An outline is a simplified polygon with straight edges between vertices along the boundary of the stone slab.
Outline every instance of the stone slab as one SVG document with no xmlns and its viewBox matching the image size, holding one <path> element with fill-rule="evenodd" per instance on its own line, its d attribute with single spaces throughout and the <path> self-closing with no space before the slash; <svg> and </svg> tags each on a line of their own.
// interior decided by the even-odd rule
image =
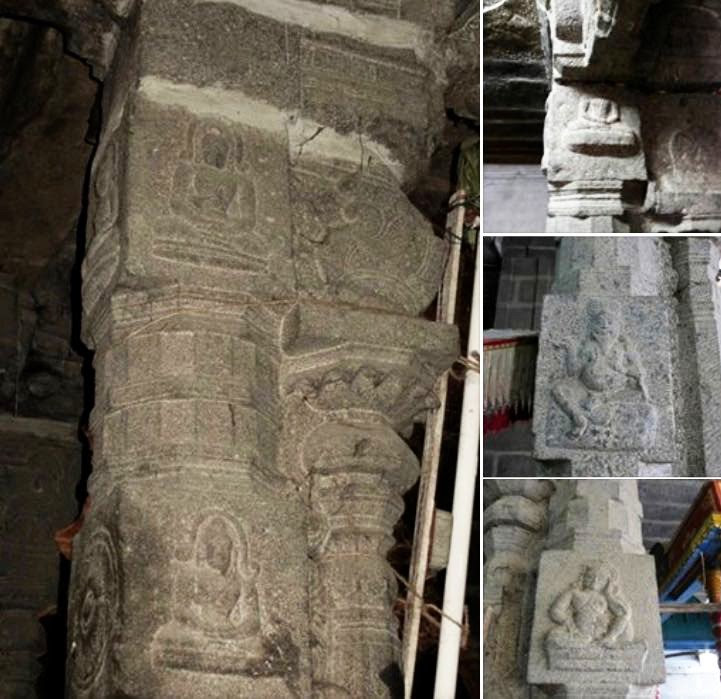
<svg viewBox="0 0 721 699">
<path fill-rule="evenodd" d="M 631 461 L 636 456 L 647 462 L 672 462 L 675 455 L 670 339 L 672 334 L 668 306 L 657 298 L 569 297 L 550 295 L 545 298 L 539 347 L 534 414 L 535 456 L 540 459 L 594 457 L 625 452 Z"/>
<path fill-rule="evenodd" d="M 547 115 L 544 133 L 544 164 L 549 182 L 646 180 L 646 173 L 641 135 L 641 122 L 635 95 L 627 91 L 614 88 L 586 85 L 572 86 L 554 84 L 547 105 Z"/>
<path fill-rule="evenodd" d="M 665 675 L 660 620 L 657 604 L 654 561 L 650 556 L 633 554 L 607 554 L 600 566 L 597 556 L 576 551 L 545 551 L 541 557 L 529 654 L 528 677 L 530 683 L 556 685 L 584 684 L 589 686 L 630 684 L 651 685 L 663 682 Z M 572 635 L 580 625 L 592 629 L 592 638 Z M 568 618 L 567 626 L 553 619 Z M 599 589 L 592 593 L 588 588 L 595 584 Z"/>
</svg>

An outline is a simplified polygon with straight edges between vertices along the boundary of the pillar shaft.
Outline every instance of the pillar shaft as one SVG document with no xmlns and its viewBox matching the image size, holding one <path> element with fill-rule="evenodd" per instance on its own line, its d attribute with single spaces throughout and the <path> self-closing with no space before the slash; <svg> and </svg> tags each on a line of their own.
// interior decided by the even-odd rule
<svg viewBox="0 0 721 699">
<path fill-rule="evenodd" d="M 305 18 L 279 10 L 281 3 L 144 3 L 129 17 L 106 88 L 103 133 L 92 169 L 87 252 L 83 268 L 84 338 L 95 349 L 96 403 L 91 422 L 95 443 L 90 512 L 77 543 L 70 588 L 69 696 L 205 697 L 210 696 L 389 696 L 398 680 L 397 634 L 390 606 L 395 590 L 385 558 L 404 492 L 417 476 L 414 460 L 396 432 L 406 432 L 434 400 L 429 388 L 458 352 L 455 330 L 411 318 L 430 304 L 442 274 L 445 248 L 399 188 L 428 154 L 424 132 L 436 122 L 437 105 L 427 94 L 441 94 L 422 50 L 438 17 L 409 15 L 405 21 L 342 10 L 332 23 L 323 7 L 304 2 Z M 339 81 L 351 75 L 356 87 L 339 98 Z"/>
<path fill-rule="evenodd" d="M 653 695 L 654 687 L 665 679 L 662 638 L 653 558 L 643 553 L 640 523 L 641 509 L 635 480 L 569 480 L 559 482 L 549 507 L 549 532 L 540 563 L 528 666 L 529 683 L 562 687 L 560 696 L 622 698 Z"/>
</svg>

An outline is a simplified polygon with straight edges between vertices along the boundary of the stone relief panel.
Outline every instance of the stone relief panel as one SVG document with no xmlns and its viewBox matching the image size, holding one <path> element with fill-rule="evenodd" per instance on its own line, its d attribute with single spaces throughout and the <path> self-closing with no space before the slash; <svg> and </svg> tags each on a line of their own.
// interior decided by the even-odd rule
<svg viewBox="0 0 721 699">
<path fill-rule="evenodd" d="M 287 178 L 287 146 L 277 134 L 258 130 L 226 119 L 195 116 L 184 108 L 163 106 L 138 95 L 132 123 L 133 135 L 129 157 L 133 174 L 129 200 L 128 270 L 131 274 L 242 291 L 257 295 L 289 293 L 293 283 L 290 241 L 289 205 L 286 188 L 276 185 Z M 159 120 L 173 126 L 159 130 L 156 125 Z"/>
<path fill-rule="evenodd" d="M 430 225 L 401 192 L 396 181 L 380 167 L 363 170 L 348 162 L 325 162 L 302 159 L 291 172 L 291 197 L 293 208 L 293 244 L 296 273 L 299 289 L 312 297 L 345 302 L 350 304 L 417 315 L 429 305 L 437 292 L 445 260 L 446 243 L 434 236 Z"/>
<path fill-rule="evenodd" d="M 171 217 L 160 220 L 153 246 L 153 253 L 160 258 L 202 266 L 267 273 L 267 251 L 261 234 L 256 228 L 256 191 L 245 161 L 243 141 L 221 122 L 203 121 L 191 125 L 187 135 L 187 150 L 181 154 L 173 176 L 170 200 Z"/>
<path fill-rule="evenodd" d="M 112 652 L 113 641 L 121 625 L 119 614 L 121 587 L 121 571 L 113 535 L 103 524 L 87 523 L 80 536 L 82 540 L 79 553 L 83 561 L 83 566 L 74 566 L 70 606 L 73 612 L 70 622 L 69 643 L 70 685 L 78 696 L 97 696 L 102 693 L 103 681 Z"/>
<path fill-rule="evenodd" d="M 263 640 L 261 636 L 257 586 L 258 567 L 251 562 L 246 535 L 242 526 L 220 512 L 204 513 L 194 530 L 192 547 L 189 558 L 176 558 L 171 562 L 172 582 L 172 596 L 171 621 L 161 627 L 155 635 L 154 646 L 157 663 L 168 667 L 205 672 L 238 674 L 262 661 L 264 654 Z"/>
<path fill-rule="evenodd" d="M 547 634 L 545 644 L 549 668 L 562 670 L 591 669 L 596 662 L 600 664 L 599 670 L 611 669 L 631 672 L 643 666 L 647 651 L 647 646 L 644 640 L 633 642 L 633 629 L 630 604 L 619 587 L 618 571 L 612 566 L 602 563 L 586 565 L 579 577 L 555 598 L 548 613 L 555 625 Z"/>
<path fill-rule="evenodd" d="M 547 296 L 544 305 L 537 387 L 548 387 L 537 392 L 534 419 L 536 451 L 540 458 L 568 458 L 586 452 L 635 452 L 647 460 L 671 460 L 674 453 L 674 422 L 670 372 L 671 360 L 670 336 L 662 336 L 663 329 L 670 329 L 667 309 L 655 299 L 641 297 L 630 300 L 596 297 L 573 300 L 558 296 Z"/>
<path fill-rule="evenodd" d="M 687 0 L 680 3 L 660 3 L 652 10 L 640 58 L 647 66 L 647 80 L 657 86 L 672 86 L 677 89 L 682 86 L 712 85 L 717 83 L 721 68 L 721 5 L 717 1 Z"/>
<path fill-rule="evenodd" d="M 664 670 L 660 622 L 657 605 L 654 564 L 652 557 L 635 554 L 608 554 L 602 562 L 590 559 L 577 551 L 546 551 L 541 555 L 528 668 L 529 681 L 535 684 L 583 684 L 584 676 L 594 678 L 594 682 L 646 684 L 654 684 L 664 681 Z"/>
<path fill-rule="evenodd" d="M 716 160 L 721 149 L 721 108 L 711 95 L 653 95 L 644 100 L 642 116 L 647 147 L 649 174 L 654 186 L 649 198 L 653 208 L 651 212 L 661 217 L 673 217 L 670 223 L 660 223 L 665 229 L 719 232 L 721 228 L 721 174 Z"/>
<path fill-rule="evenodd" d="M 646 180 L 646 173 L 640 127 L 641 121 L 635 98 L 628 91 L 587 85 L 567 86 L 554 83 L 547 105 L 547 116 L 544 137 L 544 162 L 549 182 L 570 182 L 580 180 Z"/>
</svg>

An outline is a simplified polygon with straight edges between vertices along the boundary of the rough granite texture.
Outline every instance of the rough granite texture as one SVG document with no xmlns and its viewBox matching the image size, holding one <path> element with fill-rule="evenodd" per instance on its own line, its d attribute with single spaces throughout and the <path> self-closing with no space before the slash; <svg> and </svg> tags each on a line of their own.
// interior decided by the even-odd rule
<svg viewBox="0 0 721 699">
<path fill-rule="evenodd" d="M 75 488 L 80 476 L 80 447 L 74 426 L 57 421 L 40 419 L 18 418 L 2 415 L 0 419 L 0 440 L 2 447 L 0 458 L 0 523 L 3 533 L 0 555 L 2 574 L 0 578 L 0 640 L 2 647 L 0 658 L 0 692 L 3 696 L 30 699 L 36 697 L 35 686 L 43 668 L 39 660 L 46 651 L 44 630 L 39 620 L 41 615 L 50 613 L 52 607 L 58 604 L 58 585 L 60 574 L 59 554 L 53 538 L 54 533 L 71 522 L 77 514 L 77 503 L 74 496 Z"/>
<path fill-rule="evenodd" d="M 641 509 L 635 480 L 559 480 L 550 501 L 548 515 L 549 529 L 539 567 L 528 663 L 528 681 L 532 684 L 562 686 L 567 696 L 623 698 L 665 681 L 664 660 L 653 557 L 642 554 Z"/>
<path fill-rule="evenodd" d="M 96 401 L 90 424 L 94 439 L 91 510 L 77 542 L 70 593 L 68 696 L 198 697 L 219 696 L 288 697 L 393 697 L 401 685 L 399 632 L 392 608 L 398 586 L 386 558 L 406 492 L 418 477 L 418 461 L 403 439 L 437 402 L 433 384 L 458 354 L 457 328 L 416 319 L 434 299 L 443 270 L 446 247 L 400 189 L 426 155 L 441 94 L 422 53 L 344 34 L 346 14 L 333 35 L 272 17 L 276 4 L 173 2 L 144 3 L 118 52 L 104 95 L 104 125 L 91 173 L 87 252 L 83 265 L 83 338 L 95 349 Z M 412 35 L 427 37 L 426 28 L 403 25 Z M 351 76 L 353 88 L 338 89 Z"/>
</svg>

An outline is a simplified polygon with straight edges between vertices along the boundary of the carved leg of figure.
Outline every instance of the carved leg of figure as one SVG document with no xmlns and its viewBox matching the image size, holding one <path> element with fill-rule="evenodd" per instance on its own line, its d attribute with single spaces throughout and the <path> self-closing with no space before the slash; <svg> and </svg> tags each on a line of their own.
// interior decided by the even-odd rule
<svg viewBox="0 0 721 699">
<path fill-rule="evenodd" d="M 572 424 L 572 428 L 568 434 L 569 437 L 575 439 L 580 438 L 585 432 L 588 426 L 588 419 L 582 410 L 578 394 L 580 389 L 573 385 L 566 383 L 562 383 L 552 388 L 552 396 L 567 415 L 571 418 Z"/>
</svg>

